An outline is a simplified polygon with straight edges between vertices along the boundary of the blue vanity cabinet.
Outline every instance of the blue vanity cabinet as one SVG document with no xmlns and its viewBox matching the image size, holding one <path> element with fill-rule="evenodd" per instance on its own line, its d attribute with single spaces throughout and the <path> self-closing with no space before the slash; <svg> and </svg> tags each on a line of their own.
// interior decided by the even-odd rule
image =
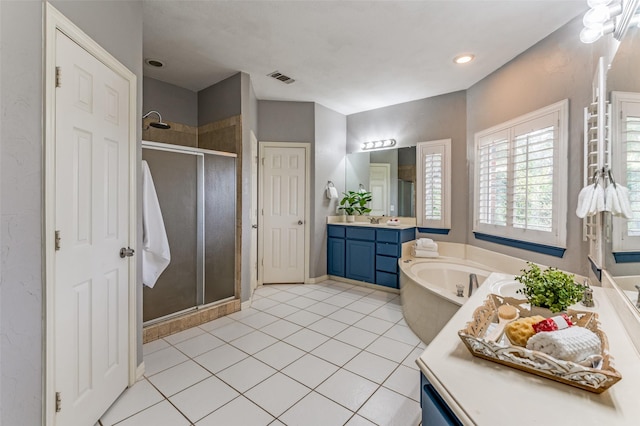
<svg viewBox="0 0 640 426">
<path fill-rule="evenodd" d="M 402 254 L 402 243 L 415 239 L 415 228 L 398 230 L 397 229 L 376 229 L 376 257 L 375 261 L 376 267 L 376 276 L 375 283 L 393 288 L 399 288 L 399 281 L 398 260 Z"/>
<path fill-rule="evenodd" d="M 376 231 L 374 228 L 362 227 L 347 227 L 345 229 L 345 238 L 346 266 L 345 277 L 351 279 L 371 283 L 375 283 L 375 245 Z"/>
<path fill-rule="evenodd" d="M 462 424 L 439 394 L 423 374 L 421 372 L 421 385 L 420 402 L 422 409 L 422 425 L 435 426 L 462 426 Z"/>
<path fill-rule="evenodd" d="M 334 276 L 345 277 L 345 226 L 328 225 L 327 256 L 327 273 Z"/>
</svg>

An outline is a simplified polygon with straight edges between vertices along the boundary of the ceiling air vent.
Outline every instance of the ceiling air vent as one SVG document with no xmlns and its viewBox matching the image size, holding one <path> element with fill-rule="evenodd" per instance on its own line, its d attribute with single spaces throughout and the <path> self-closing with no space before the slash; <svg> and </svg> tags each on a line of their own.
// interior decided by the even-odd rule
<svg viewBox="0 0 640 426">
<path fill-rule="evenodd" d="M 275 71 L 267 75 L 282 82 L 286 84 L 290 84 L 294 82 L 296 80 L 283 74 L 277 71 Z"/>
</svg>

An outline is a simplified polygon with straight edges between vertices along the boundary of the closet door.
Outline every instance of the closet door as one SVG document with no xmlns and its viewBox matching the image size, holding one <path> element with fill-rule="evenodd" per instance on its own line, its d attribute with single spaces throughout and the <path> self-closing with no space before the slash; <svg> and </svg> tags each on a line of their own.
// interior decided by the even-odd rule
<svg viewBox="0 0 640 426">
<path fill-rule="evenodd" d="M 197 271 L 198 259 L 197 241 L 198 221 L 197 209 L 198 155 L 143 148 L 141 157 L 148 162 L 161 209 L 171 252 L 171 261 L 152 289 L 144 286 L 143 291 L 143 321 L 148 321 L 195 307 L 197 303 L 197 284 L 200 277 Z"/>
<path fill-rule="evenodd" d="M 204 260 L 205 272 L 205 279 L 204 300 L 205 304 L 235 296 L 236 250 L 236 158 L 206 154 L 204 158 L 205 218 L 205 256 Z"/>
</svg>

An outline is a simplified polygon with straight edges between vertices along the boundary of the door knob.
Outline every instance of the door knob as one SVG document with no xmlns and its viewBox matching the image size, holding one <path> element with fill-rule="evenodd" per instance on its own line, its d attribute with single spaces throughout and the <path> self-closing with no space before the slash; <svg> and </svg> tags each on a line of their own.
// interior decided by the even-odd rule
<svg viewBox="0 0 640 426">
<path fill-rule="evenodd" d="M 298 225 L 302 225 L 303 223 L 302 219 L 301 221 L 300 219 L 298 222 Z"/>
<path fill-rule="evenodd" d="M 129 247 L 125 248 L 124 247 L 120 249 L 120 257 L 123 258 L 127 257 L 131 257 L 134 255 L 135 251 Z"/>
<path fill-rule="evenodd" d="M 254 224 L 250 227 L 253 229 L 257 229 L 258 227 L 258 225 L 256 224 Z"/>
</svg>

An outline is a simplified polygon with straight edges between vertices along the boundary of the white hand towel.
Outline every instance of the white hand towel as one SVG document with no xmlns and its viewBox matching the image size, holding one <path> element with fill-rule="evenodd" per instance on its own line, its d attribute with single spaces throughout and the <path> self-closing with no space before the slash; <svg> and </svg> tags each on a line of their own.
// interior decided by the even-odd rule
<svg viewBox="0 0 640 426">
<path fill-rule="evenodd" d="M 605 190 L 605 211 L 610 212 L 615 216 L 620 214 L 620 205 L 618 197 L 617 192 L 613 184 L 609 184 Z"/>
<path fill-rule="evenodd" d="M 416 245 L 416 249 L 428 251 L 436 251 L 438 250 L 438 246 L 437 243 L 433 242 L 429 244 Z"/>
<path fill-rule="evenodd" d="M 432 258 L 439 257 L 439 255 L 437 251 L 431 251 L 419 249 L 415 249 L 414 252 L 414 257 L 428 258 Z"/>
<path fill-rule="evenodd" d="M 592 184 L 583 187 L 579 194 L 578 201 L 576 211 L 576 215 L 580 218 L 586 217 L 589 211 L 591 204 L 591 202 L 595 188 L 596 187 Z"/>
<path fill-rule="evenodd" d="M 600 212 L 604 211 L 605 207 L 605 201 L 604 190 L 601 184 L 599 182 L 594 185 L 594 189 L 591 200 L 589 208 L 587 215 L 592 216 Z"/>
<path fill-rule="evenodd" d="M 143 237 L 142 266 L 143 284 L 153 288 L 158 278 L 169 264 L 171 259 L 169 245 L 160 207 L 149 167 L 146 161 L 142 161 L 142 207 Z"/>
<path fill-rule="evenodd" d="M 633 218 L 633 212 L 631 206 L 629 195 L 629 189 L 616 183 L 616 191 L 620 209 L 620 216 L 624 218 L 631 219 Z"/>
<path fill-rule="evenodd" d="M 420 238 L 416 241 L 416 245 L 419 247 L 426 247 L 434 243 L 434 242 L 432 239 L 428 238 Z"/>
<path fill-rule="evenodd" d="M 331 187 L 327 187 L 326 194 L 327 198 L 331 200 L 338 199 L 338 192 L 336 188 L 332 186 Z"/>
<path fill-rule="evenodd" d="M 527 342 L 527 349 L 539 351 L 547 354 L 557 359 L 575 362 L 579 362 L 593 355 L 601 354 L 601 342 L 597 335 L 584 327 L 574 326 L 565 329 L 549 332 L 540 332 L 531 337 Z"/>
</svg>

